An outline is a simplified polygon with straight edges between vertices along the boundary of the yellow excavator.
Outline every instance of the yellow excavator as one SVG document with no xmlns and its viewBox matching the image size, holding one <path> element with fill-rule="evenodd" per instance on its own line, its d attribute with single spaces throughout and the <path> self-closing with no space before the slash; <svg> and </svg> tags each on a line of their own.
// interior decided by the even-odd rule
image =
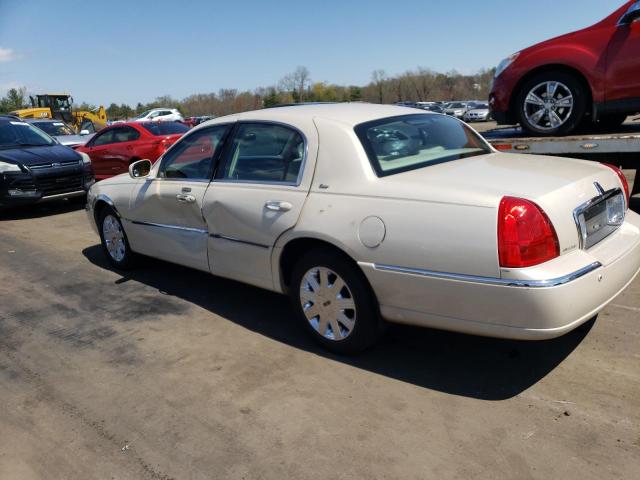
<svg viewBox="0 0 640 480">
<path fill-rule="evenodd" d="M 30 97 L 31 104 L 32 108 L 21 109 L 9 113 L 20 118 L 48 118 L 61 120 L 72 126 L 79 133 L 94 133 L 107 125 L 107 116 L 105 108 L 101 106 L 91 111 L 73 111 L 73 98 L 68 94 L 42 94 Z"/>
</svg>

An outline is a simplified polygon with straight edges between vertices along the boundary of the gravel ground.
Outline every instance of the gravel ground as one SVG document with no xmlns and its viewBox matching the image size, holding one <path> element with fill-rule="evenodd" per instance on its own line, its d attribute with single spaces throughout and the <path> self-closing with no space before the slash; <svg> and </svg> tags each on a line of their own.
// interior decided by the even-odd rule
<svg viewBox="0 0 640 480">
<path fill-rule="evenodd" d="M 495 340 L 400 326 L 392 327 L 377 348 L 355 358 L 335 357 L 316 348 L 293 321 L 285 297 L 158 261 L 145 260 L 138 269 L 123 276 L 108 267 L 80 205 L 71 203 L 29 208 L 0 215 L 0 479 L 332 479 L 355 478 L 384 479 L 638 479 L 640 472 L 640 278 L 592 322 L 559 339 L 534 343 Z"/>
</svg>

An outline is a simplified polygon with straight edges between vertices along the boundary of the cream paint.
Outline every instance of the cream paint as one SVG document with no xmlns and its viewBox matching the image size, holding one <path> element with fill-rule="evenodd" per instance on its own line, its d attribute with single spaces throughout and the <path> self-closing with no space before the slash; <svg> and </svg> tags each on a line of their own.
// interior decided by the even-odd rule
<svg viewBox="0 0 640 480">
<path fill-rule="evenodd" d="M 156 166 L 147 180 L 120 176 L 94 185 L 90 194 L 90 207 L 100 194 L 111 199 L 123 218 L 140 222 L 170 223 L 202 229 L 206 236 L 193 231 L 162 236 L 157 230 L 124 224 L 134 250 L 284 293 L 279 263 L 281 255 L 288 242 L 302 238 L 316 238 L 337 246 L 358 262 L 373 287 L 383 314 L 388 320 L 489 335 L 533 339 L 560 335 L 582 323 L 613 299 L 640 270 L 640 217 L 629 210 L 624 226 L 588 251 L 578 249 L 578 233 L 572 210 L 596 195 L 595 181 L 606 190 L 620 186 L 613 171 L 598 164 L 576 160 L 495 153 L 446 163 L 378 179 L 353 129 L 358 123 L 396 115 L 425 114 L 417 110 L 391 106 L 356 104 L 336 104 L 267 109 L 212 120 L 195 129 L 232 121 L 273 121 L 291 125 L 304 133 L 308 140 L 307 161 L 299 187 L 227 182 L 202 183 L 196 187 L 198 201 L 189 211 L 160 199 L 144 208 L 138 201 L 143 187 L 162 198 L 160 182 L 154 181 Z M 560 238 L 561 257 L 528 269 L 501 269 L 498 262 L 496 225 L 498 204 L 504 195 L 518 196 L 537 202 L 549 216 Z M 383 271 L 374 265 L 385 265 L 481 277 L 528 280 L 548 280 L 570 274 L 598 261 L 603 266 L 564 285 L 546 288 L 509 287 Z M 289 202 L 291 210 L 275 213 L 264 210 L 266 201 Z M 384 222 L 384 236 L 379 228 L 365 222 L 373 216 Z M 375 235 L 377 242 L 362 241 L 362 235 Z M 166 201 L 178 192 L 167 186 Z"/>
</svg>

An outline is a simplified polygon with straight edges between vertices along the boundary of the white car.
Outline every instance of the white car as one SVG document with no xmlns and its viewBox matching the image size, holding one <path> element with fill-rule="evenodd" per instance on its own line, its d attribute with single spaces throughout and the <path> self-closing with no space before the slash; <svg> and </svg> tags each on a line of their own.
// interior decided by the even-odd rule
<svg viewBox="0 0 640 480">
<path fill-rule="evenodd" d="M 469 127 L 454 118 L 404 107 L 361 104 L 328 104 L 273 108 L 221 117 L 194 128 L 171 147 L 154 165 L 143 159 L 131 165 L 130 172 L 95 184 L 88 194 L 88 218 L 101 239 L 106 256 L 116 268 L 129 268 L 136 254 L 148 255 L 291 296 L 298 318 L 325 347 L 344 353 L 360 350 L 375 342 L 384 320 L 490 336 L 533 340 L 560 336 L 593 317 L 634 279 L 640 268 L 640 216 L 628 209 L 628 187 L 619 169 L 579 160 L 499 153 Z"/>
<path fill-rule="evenodd" d="M 162 108 L 157 108 L 150 110 L 146 111 L 134 118 L 133 121 L 141 122 L 152 121 L 183 121 L 183 117 L 181 113 L 176 109 Z"/>
<path fill-rule="evenodd" d="M 467 102 L 451 102 L 445 106 L 444 113 L 448 115 L 453 116 L 457 118 L 462 119 L 464 115 L 469 108 Z"/>
</svg>

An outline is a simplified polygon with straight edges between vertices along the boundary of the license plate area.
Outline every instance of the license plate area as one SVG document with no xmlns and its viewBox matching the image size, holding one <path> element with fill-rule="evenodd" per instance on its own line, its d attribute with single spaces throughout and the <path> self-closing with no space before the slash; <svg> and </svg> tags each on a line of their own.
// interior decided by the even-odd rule
<svg viewBox="0 0 640 480">
<path fill-rule="evenodd" d="M 614 189 L 594 198 L 574 211 L 574 216 L 576 221 L 581 242 L 582 249 L 588 249 L 595 245 L 616 231 L 623 223 L 625 218 L 626 204 L 624 195 L 620 189 Z"/>
</svg>

